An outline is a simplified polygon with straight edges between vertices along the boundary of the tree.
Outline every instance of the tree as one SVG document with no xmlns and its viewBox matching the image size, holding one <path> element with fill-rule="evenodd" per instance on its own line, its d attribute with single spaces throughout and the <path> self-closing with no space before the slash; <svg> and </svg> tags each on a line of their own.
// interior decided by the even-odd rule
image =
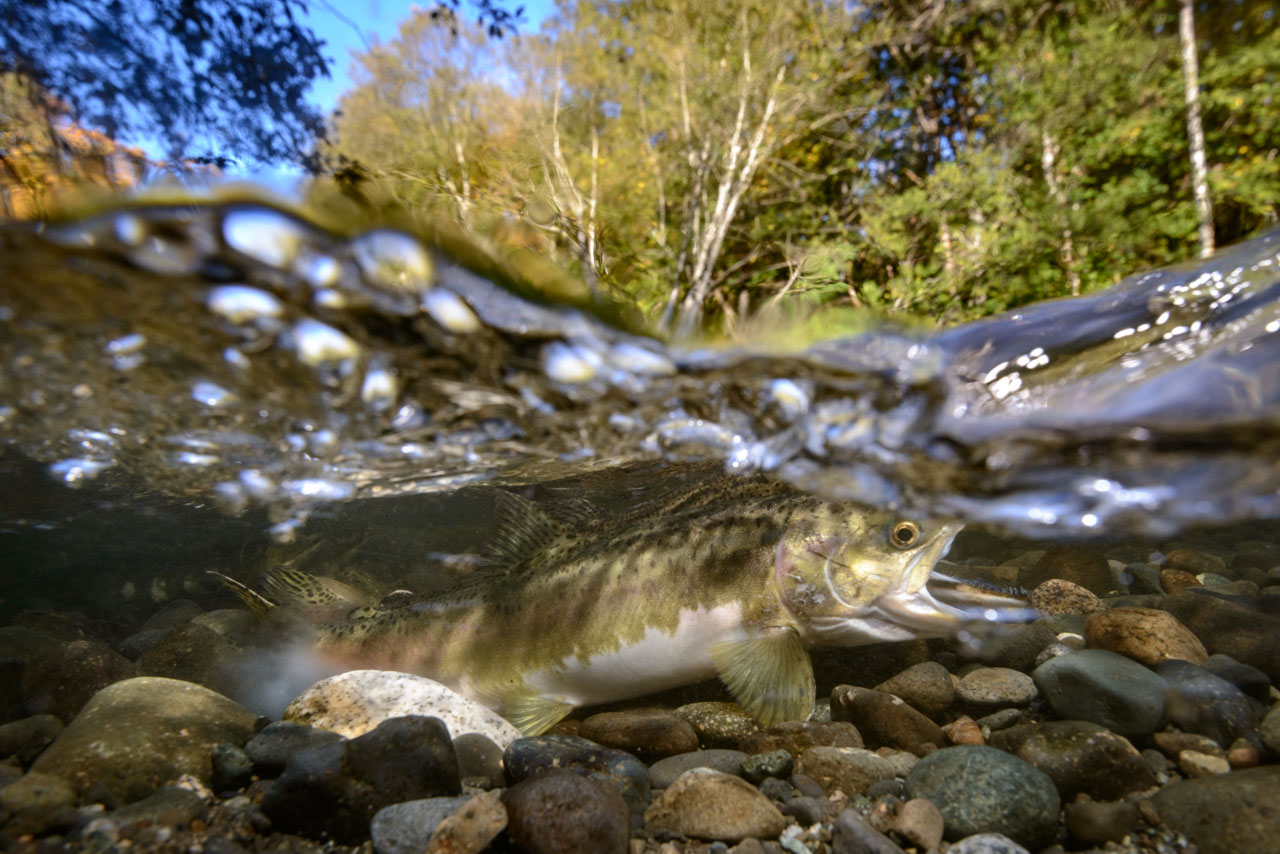
<svg viewBox="0 0 1280 854">
<path fill-rule="evenodd" d="M 1185 84 L 1186 120 L 1192 168 L 1192 179 L 1199 226 L 1200 252 L 1201 257 L 1208 257 L 1214 250 L 1213 212 L 1208 183 L 1204 135 L 1201 119 L 1199 91 L 1199 77 L 1192 0 L 1181 0 L 1179 20 L 1182 65 Z"/>
</svg>

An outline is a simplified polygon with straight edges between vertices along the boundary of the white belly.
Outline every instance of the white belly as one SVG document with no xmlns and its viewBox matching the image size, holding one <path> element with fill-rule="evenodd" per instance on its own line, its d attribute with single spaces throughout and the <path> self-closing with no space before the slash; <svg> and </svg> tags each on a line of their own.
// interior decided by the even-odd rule
<svg viewBox="0 0 1280 854">
<path fill-rule="evenodd" d="M 567 659 L 554 667 L 526 675 L 526 684 L 541 696 L 558 699 L 576 706 L 604 703 L 643 695 L 713 677 L 716 673 L 710 654 L 711 647 L 718 642 L 746 639 L 748 635 L 741 622 L 739 605 L 725 605 L 713 609 L 682 609 L 676 631 L 669 634 L 650 627 L 642 639 L 615 651 L 586 658 Z"/>
</svg>

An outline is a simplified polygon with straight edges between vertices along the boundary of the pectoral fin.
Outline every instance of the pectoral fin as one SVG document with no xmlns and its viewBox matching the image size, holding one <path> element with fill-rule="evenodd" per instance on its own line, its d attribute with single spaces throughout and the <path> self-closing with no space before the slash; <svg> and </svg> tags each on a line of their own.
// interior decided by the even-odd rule
<svg viewBox="0 0 1280 854">
<path fill-rule="evenodd" d="M 796 632 L 788 628 L 769 629 L 763 636 L 747 640 L 721 643 L 712 647 L 711 654 L 720 676 L 740 705 L 766 726 L 790 720 L 806 720 L 813 711 L 816 687 L 809 655 Z"/>
<path fill-rule="evenodd" d="M 503 707 L 505 717 L 525 736 L 537 735 L 545 731 L 565 717 L 574 708 L 572 704 L 553 698 L 549 698 L 533 694 L 523 694 L 507 700 Z"/>
</svg>

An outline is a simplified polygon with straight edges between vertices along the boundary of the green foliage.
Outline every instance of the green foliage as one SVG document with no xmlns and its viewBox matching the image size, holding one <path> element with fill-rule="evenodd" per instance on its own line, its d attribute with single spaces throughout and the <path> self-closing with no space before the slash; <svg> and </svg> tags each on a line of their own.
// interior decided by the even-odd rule
<svg viewBox="0 0 1280 854">
<path fill-rule="evenodd" d="M 541 33 L 497 46 L 454 22 L 446 28 L 423 13 L 405 23 L 399 39 L 360 58 L 361 83 L 343 102 L 335 152 L 366 165 L 406 201 L 447 213 L 507 244 L 551 257 L 601 288 L 625 294 L 654 319 L 683 300 L 709 312 L 708 324 L 738 334 L 756 334 L 763 320 L 827 306 L 848 309 L 835 324 L 806 320 L 811 329 L 849 328 L 873 314 L 947 324 L 1043 299 L 1107 286 L 1130 272 L 1191 257 L 1197 242 L 1176 2 L 1010 0 L 982 3 L 882 0 L 849 7 L 792 0 L 701 4 L 644 0 L 562 0 Z M 1280 31 L 1267 3 L 1237 0 L 1197 10 L 1201 103 L 1218 244 L 1230 243 L 1276 222 L 1280 183 Z"/>
</svg>

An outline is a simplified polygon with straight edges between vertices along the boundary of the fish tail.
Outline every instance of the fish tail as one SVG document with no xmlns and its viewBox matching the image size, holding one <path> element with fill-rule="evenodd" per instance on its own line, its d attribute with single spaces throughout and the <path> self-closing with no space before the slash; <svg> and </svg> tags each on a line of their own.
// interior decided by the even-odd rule
<svg viewBox="0 0 1280 854">
<path fill-rule="evenodd" d="M 256 615 L 260 617 L 266 617 L 277 605 L 237 580 L 221 573 L 211 570 L 206 573 L 213 576 L 225 587 L 233 593 Z"/>
</svg>

